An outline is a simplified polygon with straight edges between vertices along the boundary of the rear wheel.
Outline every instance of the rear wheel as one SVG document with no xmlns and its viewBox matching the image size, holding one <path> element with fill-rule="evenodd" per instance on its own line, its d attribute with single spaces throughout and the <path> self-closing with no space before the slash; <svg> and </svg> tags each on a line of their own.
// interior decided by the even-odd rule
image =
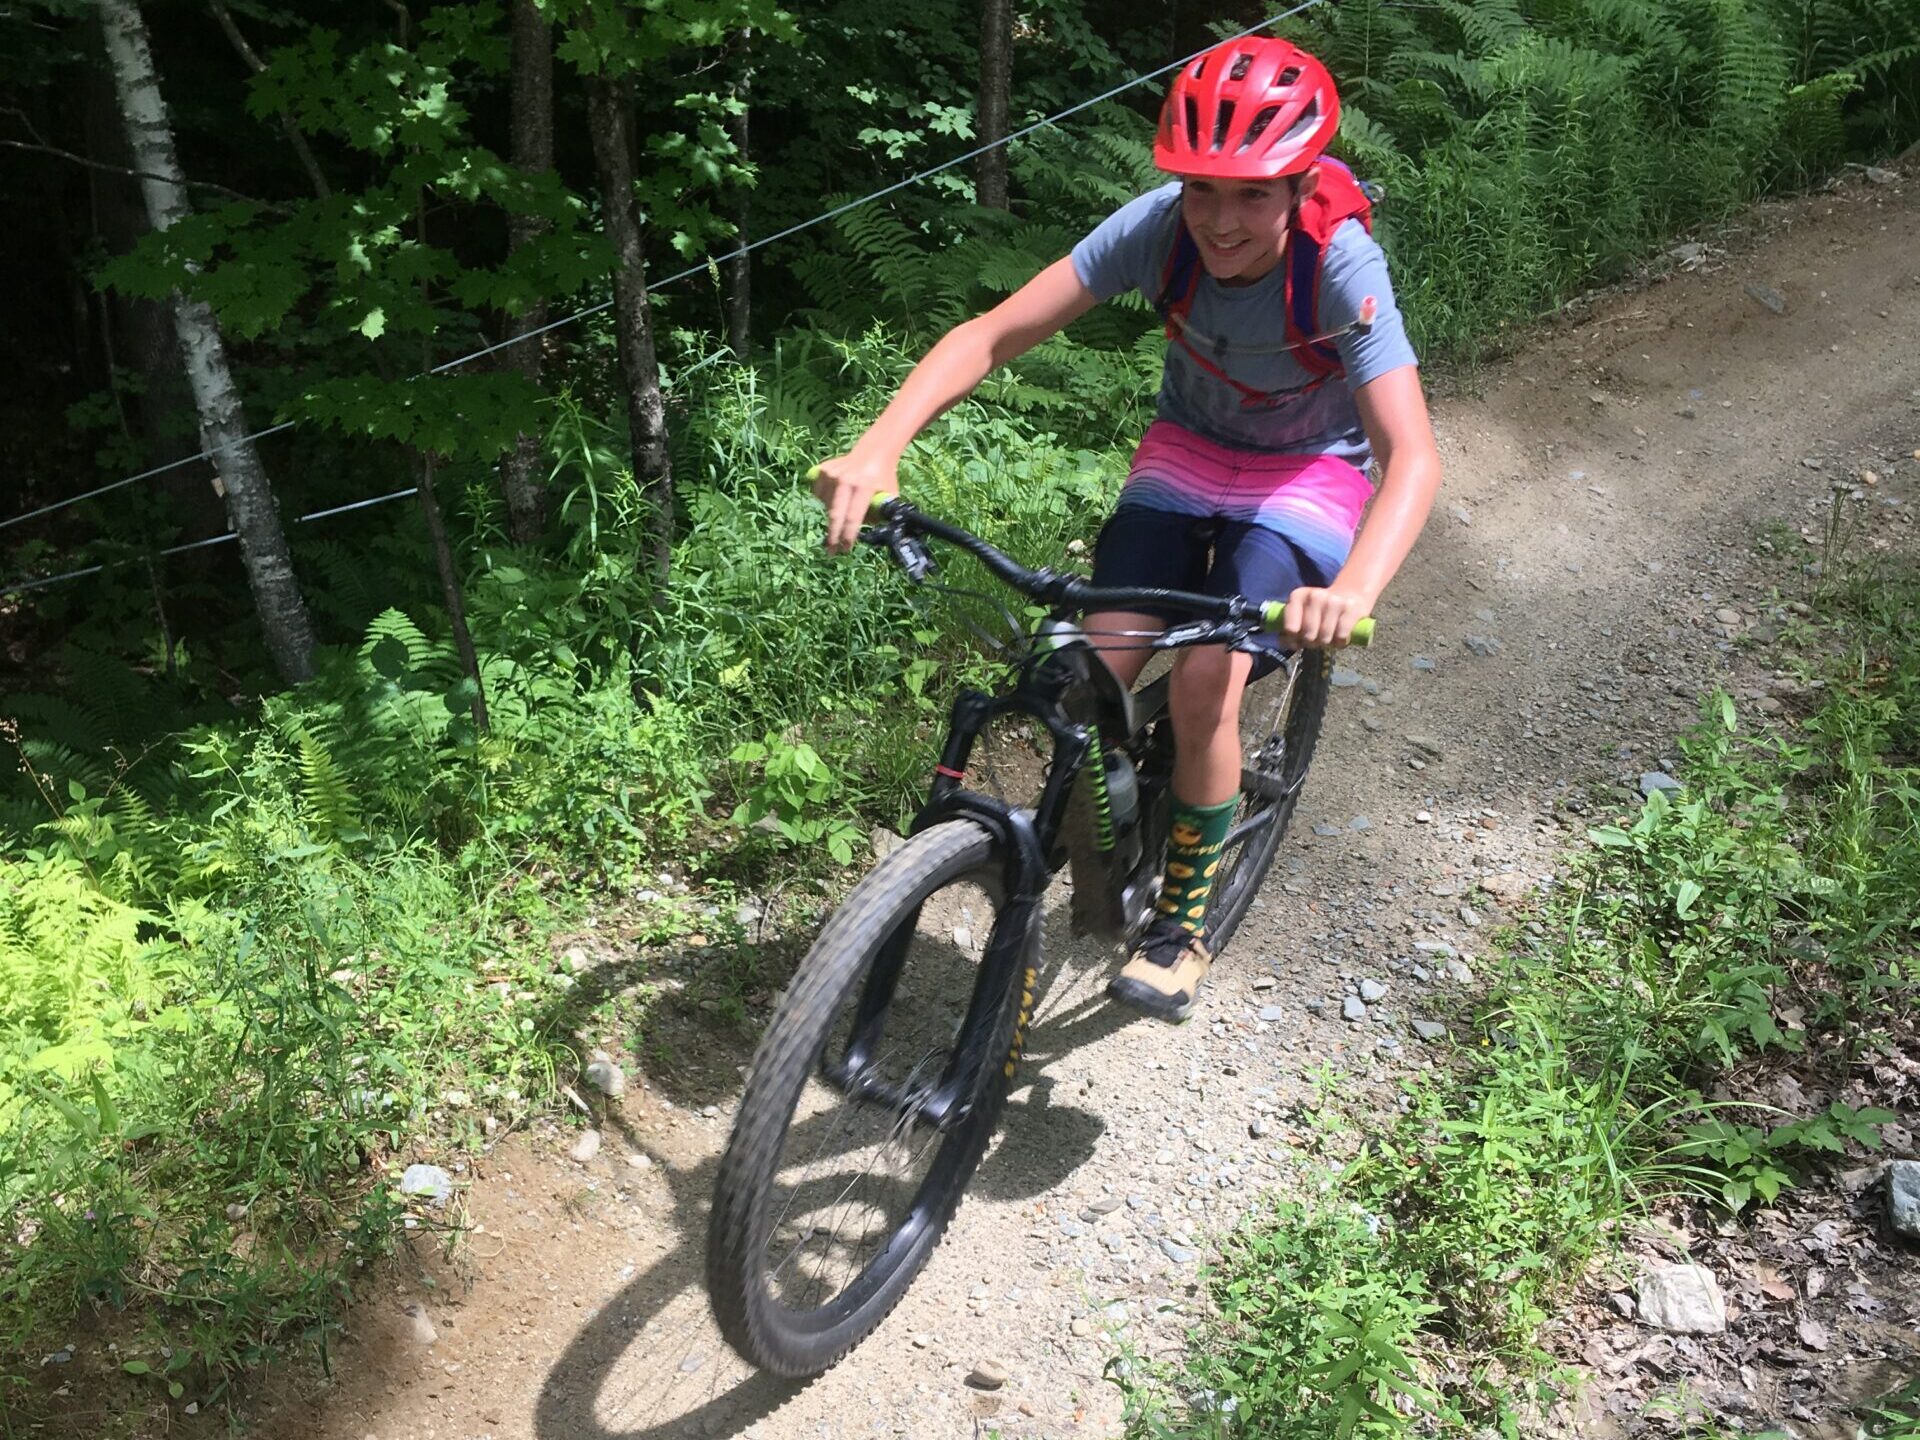
<svg viewBox="0 0 1920 1440">
<path fill-rule="evenodd" d="M 1328 699 L 1333 662 L 1331 651 L 1312 650 L 1293 653 L 1279 670 L 1251 687 L 1242 720 L 1246 757 L 1243 764 L 1242 796 L 1223 850 L 1206 917 L 1207 944 L 1216 956 L 1223 950 L 1247 912 L 1273 860 L 1295 809 L 1313 752 Z"/>
<path fill-rule="evenodd" d="M 748 1362 L 787 1378 L 817 1376 L 868 1335 L 893 1308 L 937 1244 L 999 1121 L 1011 1075 L 1020 988 L 1013 986 L 995 1013 L 990 1063 L 971 1108 L 943 1132 L 922 1113 L 946 1068 L 1002 912 L 1003 851 L 992 835 L 971 821 L 952 821 L 917 834 L 863 880 L 829 921 L 778 1008 L 756 1055 L 716 1184 L 708 1248 L 708 1291 L 723 1335 Z"/>
</svg>

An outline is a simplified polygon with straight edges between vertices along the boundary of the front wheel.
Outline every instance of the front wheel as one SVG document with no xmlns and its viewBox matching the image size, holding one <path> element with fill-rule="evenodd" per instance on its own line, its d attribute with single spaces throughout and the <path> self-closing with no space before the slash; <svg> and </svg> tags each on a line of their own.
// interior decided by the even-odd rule
<svg viewBox="0 0 1920 1440">
<path fill-rule="evenodd" d="M 921 1113 L 948 1067 L 986 954 L 1002 921 L 1004 857 L 999 842 L 971 820 L 938 824 L 908 841 L 862 881 L 826 925 L 776 1011 L 755 1058 L 716 1183 L 707 1264 L 710 1299 L 724 1337 L 748 1362 L 786 1378 L 807 1378 L 825 1371 L 876 1328 L 897 1303 L 936 1245 L 997 1126 L 1013 1071 L 1019 985 L 995 1004 L 989 1064 L 970 1108 L 942 1130 Z"/>
<path fill-rule="evenodd" d="M 1273 860 L 1297 805 L 1328 700 L 1333 660 L 1329 650 L 1295 651 L 1277 672 L 1253 685 L 1243 717 L 1246 751 L 1242 779 L 1242 798 L 1229 831 L 1209 901 L 1206 926 L 1209 948 L 1218 956 L 1247 912 Z"/>
</svg>

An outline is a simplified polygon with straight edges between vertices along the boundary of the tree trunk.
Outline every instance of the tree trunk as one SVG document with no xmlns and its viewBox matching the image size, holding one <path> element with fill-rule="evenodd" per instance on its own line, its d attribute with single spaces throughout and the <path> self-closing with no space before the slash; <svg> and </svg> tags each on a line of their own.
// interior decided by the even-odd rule
<svg viewBox="0 0 1920 1440">
<path fill-rule="evenodd" d="M 553 55 L 551 23 L 534 0 L 512 0 L 511 123 L 512 164 L 530 176 L 554 168 Z M 544 529 L 547 502 L 540 436 L 521 433 L 500 462 L 500 482 L 508 510 L 508 533 L 516 544 L 535 544 Z M 524 340 L 501 353 L 503 365 L 537 386 L 542 370 L 542 339 Z M 515 214 L 510 218 L 509 253 L 537 240 L 551 227 L 540 216 Z M 507 339 L 526 335 L 546 325 L 550 309 L 543 300 L 508 321 Z"/>
<path fill-rule="evenodd" d="M 282 128 L 317 198 L 324 201 L 330 197 L 330 188 L 311 149 L 289 110 L 283 107 L 279 113 Z M 210 9 L 237 54 L 254 74 L 262 73 L 266 67 L 238 27 L 223 0 L 210 0 Z"/>
<path fill-rule="evenodd" d="M 475 687 L 469 708 L 479 735 L 490 734 L 490 723 L 483 682 L 476 651 L 465 616 L 464 599 L 440 507 L 434 490 L 435 460 L 429 453 L 419 456 L 419 482 L 416 493 L 420 504 L 458 653 L 464 671 Z"/>
<path fill-rule="evenodd" d="M 978 142 L 995 145 L 978 158 L 976 197 L 980 205 L 1004 210 L 1008 208 L 1008 172 L 1006 146 L 993 144 L 1007 136 L 1009 125 L 1012 34 L 1012 0 L 982 0 L 981 59 L 978 105 Z"/>
<path fill-rule="evenodd" d="M 172 300 L 175 331 L 198 414 L 203 449 L 211 453 L 268 647 L 281 676 L 289 683 L 299 683 L 313 674 L 314 635 L 296 580 L 270 484 L 251 441 L 216 319 L 207 305 L 176 292 Z M 150 223 L 157 230 L 165 231 L 189 214 L 184 186 L 142 16 L 134 0 L 96 0 L 135 167 L 149 177 L 140 181 Z"/>
<path fill-rule="evenodd" d="M 602 73 L 587 78 L 590 131 L 602 197 L 604 223 L 615 252 L 613 279 L 617 349 L 624 374 L 634 475 L 652 511 L 652 545 L 657 583 L 664 587 L 668 580 L 674 509 L 674 492 L 663 395 L 660 386 L 646 281 L 642 227 L 636 203 L 630 132 L 630 78 L 611 79 Z"/>
<path fill-rule="evenodd" d="M 726 321 L 729 346 L 736 360 L 745 363 L 751 356 L 751 255 L 742 252 L 726 263 Z M 740 104 L 739 112 L 729 117 L 729 131 L 742 164 L 750 163 L 751 29 L 742 30 L 732 48 L 736 71 L 732 97 Z M 751 239 L 751 189 L 745 183 L 738 187 L 733 217 L 738 248 L 744 251 Z"/>
</svg>

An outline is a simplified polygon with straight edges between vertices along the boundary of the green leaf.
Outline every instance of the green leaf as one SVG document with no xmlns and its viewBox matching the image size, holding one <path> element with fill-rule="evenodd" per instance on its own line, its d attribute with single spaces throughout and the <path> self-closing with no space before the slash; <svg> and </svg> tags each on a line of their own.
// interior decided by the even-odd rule
<svg viewBox="0 0 1920 1440">
<path fill-rule="evenodd" d="M 1733 700 L 1730 695 L 1723 692 L 1718 697 L 1720 715 L 1724 728 L 1730 732 L 1736 729 L 1736 714 Z"/>
<path fill-rule="evenodd" d="M 1587 837 L 1590 843 L 1606 848 L 1632 848 L 1635 840 L 1628 832 L 1616 826 L 1589 827 Z"/>
<path fill-rule="evenodd" d="M 378 642 L 369 654 L 369 661 L 376 672 L 388 680 L 398 683 L 407 673 L 410 658 L 404 643 L 396 637 L 389 635 Z"/>
<path fill-rule="evenodd" d="M 146 1361 L 132 1360 L 123 1363 L 122 1368 L 125 1373 L 138 1376 L 151 1373 L 151 1367 Z"/>
<path fill-rule="evenodd" d="M 479 694 L 479 688 L 471 677 L 463 677 L 446 691 L 443 697 L 443 703 L 449 714 L 458 715 L 465 713 L 470 709 Z"/>
<path fill-rule="evenodd" d="M 1693 907 L 1704 893 L 1703 886 L 1692 880 L 1683 880 L 1678 884 L 1675 896 L 1675 911 L 1678 917 L 1684 920 L 1689 918 Z"/>
<path fill-rule="evenodd" d="M 378 339 L 386 330 L 386 315 L 383 307 L 376 306 L 367 312 L 355 328 L 369 340 Z"/>
</svg>

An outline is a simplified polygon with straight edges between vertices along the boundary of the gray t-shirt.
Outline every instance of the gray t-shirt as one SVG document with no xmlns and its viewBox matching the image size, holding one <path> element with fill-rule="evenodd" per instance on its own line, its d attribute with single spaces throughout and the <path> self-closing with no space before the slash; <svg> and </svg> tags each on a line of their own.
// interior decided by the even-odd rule
<svg viewBox="0 0 1920 1440">
<path fill-rule="evenodd" d="M 1362 224 L 1351 219 L 1336 230 L 1326 248 L 1319 301 L 1319 328 L 1329 331 L 1351 323 L 1367 295 L 1377 300 L 1377 316 L 1369 331 L 1348 334 L 1335 341 L 1347 374 L 1268 406 L 1245 406 L 1241 393 L 1200 367 L 1181 345 L 1168 344 L 1157 408 L 1160 417 L 1225 446 L 1277 453 L 1332 455 L 1364 469 L 1371 456 L 1350 390 L 1396 368 L 1417 363 L 1392 292 L 1384 253 Z M 1283 392 L 1306 386 L 1314 378 L 1285 347 L 1284 266 L 1245 286 L 1222 286 L 1202 271 L 1186 323 L 1187 340 L 1235 380 L 1260 392 Z M 1177 180 L 1124 205 L 1074 247 L 1071 258 L 1079 281 L 1102 301 L 1133 288 L 1154 302 L 1179 223 L 1181 185 Z"/>
</svg>

